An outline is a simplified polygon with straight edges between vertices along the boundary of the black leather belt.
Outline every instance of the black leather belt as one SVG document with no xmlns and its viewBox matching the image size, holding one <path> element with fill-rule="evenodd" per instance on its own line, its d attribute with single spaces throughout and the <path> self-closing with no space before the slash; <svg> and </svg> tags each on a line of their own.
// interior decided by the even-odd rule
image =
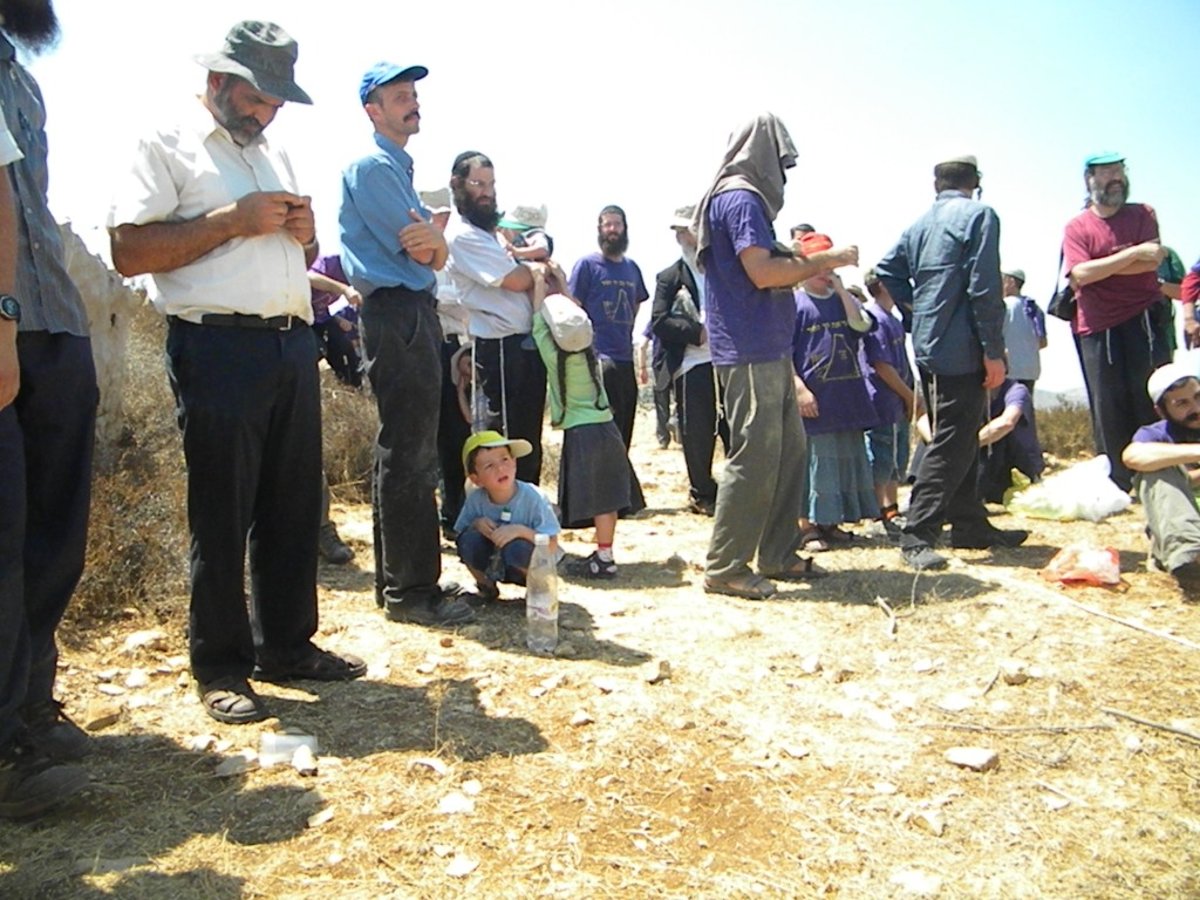
<svg viewBox="0 0 1200 900">
<path fill-rule="evenodd" d="M 264 330 L 286 331 L 303 326 L 307 324 L 304 320 L 296 316 L 285 315 L 266 318 L 258 316 L 234 313 L 229 314 L 206 314 L 201 317 L 201 324 L 208 326 L 242 328 Z"/>
</svg>

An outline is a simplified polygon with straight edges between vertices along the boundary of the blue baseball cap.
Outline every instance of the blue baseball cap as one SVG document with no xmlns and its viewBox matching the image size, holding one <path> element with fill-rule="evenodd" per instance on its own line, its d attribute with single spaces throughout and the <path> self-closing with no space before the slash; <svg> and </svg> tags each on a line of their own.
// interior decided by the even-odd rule
<svg viewBox="0 0 1200 900">
<path fill-rule="evenodd" d="M 428 68 L 419 65 L 403 66 L 391 62 L 381 61 L 370 67 L 363 76 L 360 85 L 360 99 L 363 105 L 367 104 L 370 92 L 379 86 L 400 78 L 415 81 L 425 78 L 428 74 Z"/>
<path fill-rule="evenodd" d="M 1107 151 L 1092 155 L 1086 158 L 1084 164 L 1085 170 L 1095 166 L 1101 166 L 1122 163 L 1125 161 L 1125 157 L 1121 154 L 1114 151 Z"/>
</svg>

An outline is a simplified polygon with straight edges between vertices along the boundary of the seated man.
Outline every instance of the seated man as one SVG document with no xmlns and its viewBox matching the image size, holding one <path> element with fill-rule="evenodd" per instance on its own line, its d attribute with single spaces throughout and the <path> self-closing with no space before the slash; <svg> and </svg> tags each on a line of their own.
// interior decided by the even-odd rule
<svg viewBox="0 0 1200 900">
<path fill-rule="evenodd" d="M 1025 385 L 1012 379 L 1006 379 L 995 391 L 991 392 L 988 411 L 989 420 L 979 431 L 980 456 L 978 482 L 980 499 L 992 503 L 1003 503 L 1005 494 L 1012 486 L 1012 469 L 1016 469 L 1034 482 L 1038 482 L 1045 467 L 1043 453 L 1037 436 L 1031 392 Z"/>
<path fill-rule="evenodd" d="M 1200 599 L 1200 512 L 1193 492 L 1200 481 L 1200 381 L 1192 370 L 1185 366 L 1171 363 L 1152 371 L 1147 384 L 1148 394 L 1161 420 L 1139 428 L 1122 453 L 1122 461 L 1135 475 L 1134 484 L 1146 514 L 1152 557 L 1159 566 L 1171 572 L 1188 600 Z"/>
</svg>

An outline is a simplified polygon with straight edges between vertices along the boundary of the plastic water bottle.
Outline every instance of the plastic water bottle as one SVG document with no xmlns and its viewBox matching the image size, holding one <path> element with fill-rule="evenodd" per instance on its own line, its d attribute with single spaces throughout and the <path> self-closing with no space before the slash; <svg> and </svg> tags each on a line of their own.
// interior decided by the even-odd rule
<svg viewBox="0 0 1200 900">
<path fill-rule="evenodd" d="M 549 535 L 536 534 L 534 548 L 527 572 L 526 583 L 527 647 L 536 652 L 552 652 L 556 647 L 558 640 L 558 615 L 557 576 L 554 554 L 549 545 Z"/>
</svg>

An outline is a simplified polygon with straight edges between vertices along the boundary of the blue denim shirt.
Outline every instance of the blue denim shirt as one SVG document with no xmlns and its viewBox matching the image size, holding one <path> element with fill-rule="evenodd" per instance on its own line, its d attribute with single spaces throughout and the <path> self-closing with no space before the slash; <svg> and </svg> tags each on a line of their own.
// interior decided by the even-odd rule
<svg viewBox="0 0 1200 900">
<path fill-rule="evenodd" d="M 17 60 L 14 45 L 0 33 L 0 102 L 8 129 L 25 157 L 7 167 L 14 196 L 18 226 L 18 248 L 15 293 L 23 308 L 19 331 L 42 331 L 88 336 L 87 318 L 77 289 L 67 273 L 62 238 L 47 201 L 48 177 L 45 111 L 40 90 L 35 80 Z"/>
<path fill-rule="evenodd" d="M 912 304 L 914 353 L 918 365 L 931 373 L 960 375 L 983 371 L 983 357 L 1005 359 L 1003 332 L 1005 313 L 999 258 L 1000 221 L 994 210 L 956 190 L 940 191 L 932 208 L 905 231 L 897 245 L 875 267 L 879 277 L 898 304 Z"/>
<path fill-rule="evenodd" d="M 385 136 L 375 132 L 376 151 L 350 164 L 343 174 L 339 221 L 343 268 L 352 285 L 365 297 L 379 288 L 394 287 L 432 291 L 437 277 L 432 269 L 413 260 L 400 246 L 398 235 L 400 230 L 413 222 L 408 210 L 416 210 L 428 220 L 430 216 L 422 205 L 413 185 L 413 160 L 404 149 Z"/>
</svg>

